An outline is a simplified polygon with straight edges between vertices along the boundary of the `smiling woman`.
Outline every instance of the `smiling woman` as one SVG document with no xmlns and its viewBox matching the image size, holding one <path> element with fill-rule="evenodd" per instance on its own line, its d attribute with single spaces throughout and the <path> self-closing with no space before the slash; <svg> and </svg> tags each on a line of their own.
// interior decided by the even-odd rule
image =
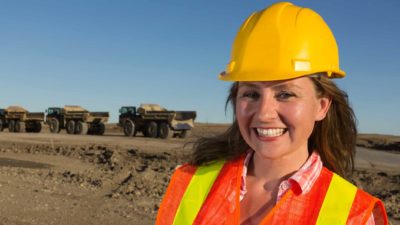
<svg viewBox="0 0 400 225">
<path fill-rule="evenodd" d="M 381 201 L 358 188 L 343 178 L 352 173 L 357 130 L 353 111 L 349 105 L 346 93 L 339 89 L 331 79 L 344 77 L 346 73 L 339 68 L 338 50 L 335 39 L 329 28 L 321 17 L 310 9 L 302 8 L 286 2 L 276 4 L 253 14 L 244 22 L 234 42 L 231 61 L 224 72 L 219 75 L 221 80 L 234 81 L 226 103 L 231 103 L 234 110 L 234 121 L 226 133 L 216 137 L 200 138 L 195 145 L 191 162 L 178 168 L 172 177 L 157 217 L 157 224 L 360 224 L 387 224 L 387 217 Z"/>
</svg>

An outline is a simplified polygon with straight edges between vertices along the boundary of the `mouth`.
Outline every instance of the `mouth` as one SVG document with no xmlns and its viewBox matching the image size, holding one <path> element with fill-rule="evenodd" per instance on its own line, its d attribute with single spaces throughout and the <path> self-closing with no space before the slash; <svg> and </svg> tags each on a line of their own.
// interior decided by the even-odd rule
<svg viewBox="0 0 400 225">
<path fill-rule="evenodd" d="M 269 129 L 261 128 L 254 128 L 254 129 L 256 133 L 259 137 L 276 137 L 281 136 L 285 133 L 286 133 L 288 129 L 286 128 L 267 128 Z"/>
</svg>

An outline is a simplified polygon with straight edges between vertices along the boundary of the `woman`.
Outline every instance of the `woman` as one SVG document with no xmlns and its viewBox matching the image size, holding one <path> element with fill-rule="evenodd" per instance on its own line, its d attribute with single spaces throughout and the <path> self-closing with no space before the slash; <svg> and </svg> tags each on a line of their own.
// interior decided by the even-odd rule
<svg viewBox="0 0 400 225">
<path fill-rule="evenodd" d="M 157 224 L 387 224 L 387 217 L 382 202 L 378 199 L 357 188 L 342 178 L 348 176 L 352 170 L 355 149 L 356 129 L 354 114 L 348 103 L 347 95 L 332 82 L 331 78 L 345 77 L 345 73 L 339 69 L 338 51 L 335 39 L 329 28 L 320 16 L 312 10 L 296 6 L 290 3 L 277 3 L 250 16 L 242 26 L 233 45 L 232 58 L 225 72 L 221 73 L 220 79 L 234 82 L 230 91 L 227 103 L 232 103 L 234 110 L 234 122 L 225 134 L 217 137 L 200 139 L 195 145 L 193 157 L 190 163 L 178 168 L 172 178 L 157 217 Z"/>
</svg>

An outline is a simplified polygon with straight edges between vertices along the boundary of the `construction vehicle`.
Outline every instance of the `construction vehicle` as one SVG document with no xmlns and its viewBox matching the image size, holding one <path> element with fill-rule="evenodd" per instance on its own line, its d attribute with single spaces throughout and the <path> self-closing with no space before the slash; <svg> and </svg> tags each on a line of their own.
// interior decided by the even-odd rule
<svg viewBox="0 0 400 225">
<path fill-rule="evenodd" d="M 68 134 L 84 134 L 103 135 L 105 131 L 105 124 L 109 118 L 109 112 L 91 112 L 79 106 L 74 106 L 68 105 L 62 108 L 60 107 L 49 107 L 46 111 L 46 122 L 49 126 L 50 132 L 55 133 L 59 133 L 64 128 Z"/>
<path fill-rule="evenodd" d="M 14 132 L 16 133 L 24 131 L 37 133 L 41 131 L 42 127 L 42 123 L 44 120 L 44 113 L 40 112 L 30 112 L 22 107 L 18 106 L 11 106 L 5 109 L 0 109 L 0 131 L 2 131 L 6 128 L 8 128 L 9 132 Z"/>
<path fill-rule="evenodd" d="M 170 111 L 156 104 L 141 104 L 138 108 L 134 106 L 124 106 L 120 108 L 119 122 L 118 124 L 123 130 L 125 136 L 136 136 L 137 132 L 142 132 L 145 137 L 158 137 L 164 139 L 171 137 L 176 137 L 185 138 L 190 130 L 194 127 L 194 121 L 196 117 L 196 111 Z"/>
</svg>

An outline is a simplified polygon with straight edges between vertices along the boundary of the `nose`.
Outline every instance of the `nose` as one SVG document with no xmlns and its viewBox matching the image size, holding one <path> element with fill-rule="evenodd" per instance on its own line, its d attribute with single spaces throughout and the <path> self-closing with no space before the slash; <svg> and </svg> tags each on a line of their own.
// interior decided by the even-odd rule
<svg viewBox="0 0 400 225">
<path fill-rule="evenodd" d="M 259 106 L 255 116 L 256 116 L 259 121 L 266 122 L 276 119 L 278 117 L 277 106 L 277 102 L 275 98 L 271 94 L 265 93 L 263 94 L 262 94 L 260 99 L 258 103 L 259 103 Z"/>
</svg>

